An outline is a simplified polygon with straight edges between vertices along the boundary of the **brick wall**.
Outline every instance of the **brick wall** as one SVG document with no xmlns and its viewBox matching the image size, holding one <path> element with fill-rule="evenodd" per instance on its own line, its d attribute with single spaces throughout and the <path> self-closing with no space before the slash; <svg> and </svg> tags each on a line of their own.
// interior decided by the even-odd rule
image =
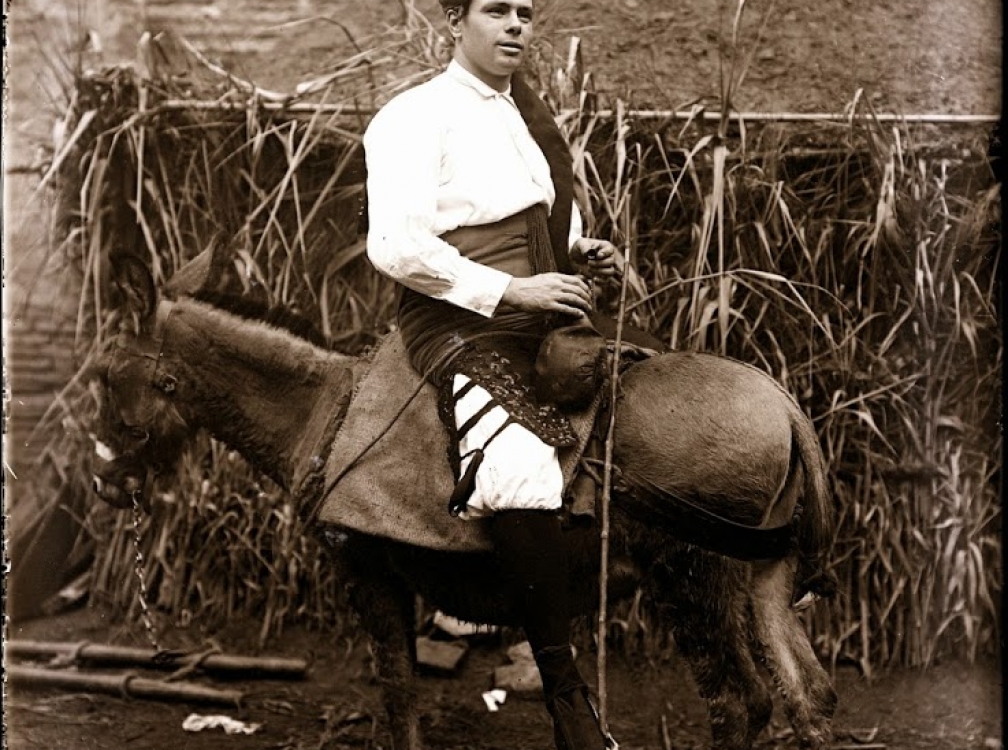
<svg viewBox="0 0 1008 750">
<path fill-rule="evenodd" d="M 5 361 L 9 387 L 9 397 L 7 413 L 7 437 L 12 457 L 21 464 L 34 453 L 30 444 L 30 435 L 36 424 L 53 402 L 55 397 L 71 378 L 76 368 L 73 361 L 74 320 L 68 320 L 58 311 L 47 307 L 31 306 L 13 320 L 7 321 Z"/>
<path fill-rule="evenodd" d="M 23 175 L 7 175 L 5 185 L 9 222 L 5 222 L 3 252 L 4 256 L 3 341 L 5 400 L 4 450 L 7 463 L 19 477 L 43 445 L 33 444 L 31 434 L 39 420 L 76 371 L 73 352 L 80 284 L 75 274 L 51 258 L 46 226 L 46 206 L 32 200 L 37 177 Z"/>
</svg>

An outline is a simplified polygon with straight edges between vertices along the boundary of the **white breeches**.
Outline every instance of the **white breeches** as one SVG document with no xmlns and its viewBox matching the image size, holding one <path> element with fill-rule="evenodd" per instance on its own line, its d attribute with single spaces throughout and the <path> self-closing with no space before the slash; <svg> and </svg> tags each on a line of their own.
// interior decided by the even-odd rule
<svg viewBox="0 0 1008 750">
<path fill-rule="evenodd" d="M 557 510 L 561 507 L 563 480 L 556 448 L 545 443 L 535 434 L 519 424 L 512 423 L 496 436 L 484 450 L 484 459 L 475 476 L 475 487 L 466 509 L 459 517 L 465 519 L 479 518 L 498 511 L 520 509 Z M 509 416 L 502 407 L 497 406 L 481 418 L 460 440 L 459 455 L 463 456 L 477 448 L 482 448 Z M 491 396 L 477 384 L 457 402 L 455 409 L 456 426 L 460 426 L 487 404 Z M 463 375 L 454 375 L 452 390 L 456 392 L 471 379 Z M 466 472 L 471 456 L 461 461 L 461 473 Z"/>
</svg>

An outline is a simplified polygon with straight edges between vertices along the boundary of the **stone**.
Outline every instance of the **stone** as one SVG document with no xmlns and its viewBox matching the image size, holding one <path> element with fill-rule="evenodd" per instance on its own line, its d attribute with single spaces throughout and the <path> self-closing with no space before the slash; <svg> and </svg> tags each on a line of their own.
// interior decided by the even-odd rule
<svg viewBox="0 0 1008 750">
<path fill-rule="evenodd" d="M 540 674 L 534 662 L 530 661 L 521 661 L 517 663 L 499 667 L 494 670 L 494 686 L 520 698 L 537 700 L 541 698 L 543 693 L 543 688 Z"/>
<path fill-rule="evenodd" d="M 534 662 L 534 656 L 530 645 L 528 641 L 523 641 L 508 648 L 507 653 L 508 659 L 514 664 L 529 662 Z"/>
<path fill-rule="evenodd" d="M 469 648 L 465 642 L 447 641 L 440 641 L 425 637 L 417 637 L 416 642 L 416 656 L 418 666 L 437 672 L 449 674 L 454 673 L 467 653 Z"/>
</svg>

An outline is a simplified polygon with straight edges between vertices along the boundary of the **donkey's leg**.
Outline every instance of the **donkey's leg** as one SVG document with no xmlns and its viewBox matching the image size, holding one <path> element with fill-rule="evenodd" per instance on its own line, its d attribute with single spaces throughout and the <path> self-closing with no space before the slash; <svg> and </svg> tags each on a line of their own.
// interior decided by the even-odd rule
<svg viewBox="0 0 1008 750">
<path fill-rule="evenodd" d="M 768 724 L 772 704 L 770 694 L 759 675 L 751 654 L 748 603 L 745 595 L 746 573 L 743 564 L 691 548 L 667 558 L 666 564 L 655 570 L 654 581 L 659 586 L 663 612 L 669 617 L 677 647 L 689 665 L 702 697 L 707 701 L 711 727 L 713 747 L 726 750 L 749 750 L 756 735 Z"/>
<path fill-rule="evenodd" d="M 801 747 L 817 750 L 829 747 L 831 736 L 831 721 L 838 699 L 829 676 L 816 657 L 800 621 L 790 605 L 794 580 L 794 560 L 783 560 L 754 566 L 752 593 L 754 633 L 766 658 L 766 663 L 783 698 L 786 713 Z"/>
<path fill-rule="evenodd" d="M 754 632 L 754 616 L 752 603 L 746 590 L 738 591 L 738 596 L 743 599 L 746 615 L 745 625 L 736 632 L 741 641 L 737 646 L 739 657 L 740 671 L 738 678 L 748 710 L 748 730 L 747 739 L 749 746 L 753 745 L 760 734 L 770 723 L 773 711 L 773 702 L 772 695 L 759 672 L 755 657 L 763 653 L 759 651 L 753 652 L 753 644 L 757 642 Z"/>
<path fill-rule="evenodd" d="M 343 570 L 351 578 L 349 602 L 359 617 L 362 627 L 372 639 L 375 654 L 377 674 L 390 724 L 393 750 L 422 750 L 413 677 L 415 662 L 415 623 L 414 596 L 399 576 L 386 563 L 389 552 L 376 541 L 360 537 L 352 537 L 339 549 Z"/>
</svg>

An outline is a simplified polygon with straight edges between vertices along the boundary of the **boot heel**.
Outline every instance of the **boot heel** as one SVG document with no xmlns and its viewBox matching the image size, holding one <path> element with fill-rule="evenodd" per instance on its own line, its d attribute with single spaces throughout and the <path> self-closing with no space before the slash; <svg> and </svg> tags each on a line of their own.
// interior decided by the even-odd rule
<svg viewBox="0 0 1008 750">
<path fill-rule="evenodd" d="M 619 750 L 618 743 L 609 732 L 602 729 L 600 715 L 595 702 L 593 695 L 586 690 L 585 697 L 599 727 L 603 734 L 606 750 Z"/>
<path fill-rule="evenodd" d="M 554 721 L 554 737 L 557 750 L 618 750 L 618 744 L 612 736 L 602 730 L 599 715 L 586 687 L 579 687 L 555 698 L 546 705 Z"/>
</svg>

